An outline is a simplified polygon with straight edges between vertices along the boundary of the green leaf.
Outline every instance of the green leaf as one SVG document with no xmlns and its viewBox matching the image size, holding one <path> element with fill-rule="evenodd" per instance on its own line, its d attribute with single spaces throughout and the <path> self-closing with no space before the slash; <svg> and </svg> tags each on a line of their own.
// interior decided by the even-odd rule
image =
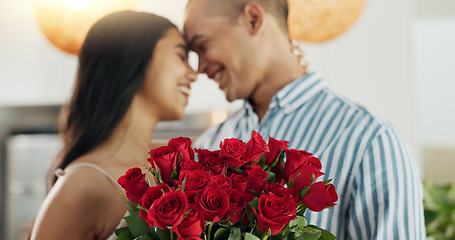
<svg viewBox="0 0 455 240">
<path fill-rule="evenodd" d="M 323 240 L 332 240 L 337 239 L 332 233 L 326 230 L 322 229 L 321 230 L 321 237 L 318 239 Z"/>
<path fill-rule="evenodd" d="M 241 168 L 238 168 L 233 171 L 243 174 L 245 173 L 245 170 Z"/>
<path fill-rule="evenodd" d="M 309 190 L 311 185 L 307 186 L 301 190 L 300 194 L 299 192 L 299 197 L 302 199 L 306 194 Z"/>
<path fill-rule="evenodd" d="M 305 217 L 301 216 L 297 216 L 297 219 L 291 220 L 289 223 L 289 227 L 292 227 L 296 226 L 301 227 L 305 227 L 309 224 L 308 223 Z"/>
<path fill-rule="evenodd" d="M 260 240 L 260 238 L 250 233 L 246 233 L 244 237 L 244 240 Z"/>
<path fill-rule="evenodd" d="M 317 230 L 321 232 L 321 236 L 317 239 L 322 240 L 332 240 L 337 239 L 333 234 L 326 230 L 321 228 L 314 225 L 308 225 L 308 227 L 314 230 Z"/>
<path fill-rule="evenodd" d="M 133 240 L 135 239 L 131 234 L 129 231 L 125 231 L 127 232 L 124 232 L 118 236 L 117 240 Z"/>
<path fill-rule="evenodd" d="M 326 185 L 330 183 L 333 179 L 329 179 L 329 180 L 324 181 L 324 185 Z"/>
<path fill-rule="evenodd" d="M 181 188 L 181 192 L 184 192 L 185 186 L 187 179 L 186 177 L 182 182 Z"/>
<path fill-rule="evenodd" d="M 149 226 L 146 222 L 146 221 L 141 218 L 140 217 L 138 213 L 134 213 L 136 214 L 132 214 L 129 216 L 125 217 L 125 219 L 131 232 L 132 236 L 136 238 L 151 230 Z"/>
<path fill-rule="evenodd" d="M 230 234 L 228 240 L 241 240 L 241 232 L 240 228 L 236 227 L 232 227 L 230 230 Z"/>
<path fill-rule="evenodd" d="M 155 233 L 158 235 L 161 240 L 165 240 L 170 239 L 170 231 L 166 229 L 164 230 L 161 229 L 155 226 L 154 229 Z"/>
<path fill-rule="evenodd" d="M 115 229 L 114 232 L 116 235 L 116 236 L 120 236 L 121 234 L 125 232 L 129 232 L 129 228 L 127 227 L 122 227 L 124 228 Z"/>
<path fill-rule="evenodd" d="M 312 183 L 310 185 L 314 183 L 315 179 L 315 175 L 313 173 L 312 176 L 310 183 Z"/>
<path fill-rule="evenodd" d="M 294 186 L 293 187 L 294 182 L 298 176 L 299 177 L 301 174 L 302 173 L 298 173 L 294 178 L 290 180 L 288 184 L 288 188 L 293 188 Z"/>
<path fill-rule="evenodd" d="M 276 174 L 270 171 L 266 171 L 267 173 L 267 182 L 272 183 L 274 183 L 276 179 Z"/>
<path fill-rule="evenodd" d="M 126 207 L 128 211 L 131 214 L 129 215 L 138 214 L 139 212 L 138 205 L 134 203 L 130 202 L 129 201 L 126 205 Z"/>
<path fill-rule="evenodd" d="M 321 235 L 321 231 L 318 229 L 314 229 L 310 227 L 305 227 L 299 237 L 298 240 L 318 240 Z"/>
<path fill-rule="evenodd" d="M 155 237 L 151 234 L 149 233 L 145 233 L 147 234 L 142 235 L 139 237 L 133 240 L 160 240 L 157 236 Z"/>
<path fill-rule="evenodd" d="M 178 175 L 177 171 L 174 170 L 171 174 L 170 179 L 170 187 L 173 187 L 173 182 L 176 178 L 177 180 Z"/>
<path fill-rule="evenodd" d="M 214 239 L 215 240 L 224 240 L 229 238 L 230 233 L 230 229 L 228 228 L 220 228 L 215 232 Z"/>
<path fill-rule="evenodd" d="M 155 178 L 156 177 L 158 181 L 157 180 L 157 184 L 162 183 L 164 182 L 161 176 L 161 173 L 158 169 L 156 172 Z"/>
<path fill-rule="evenodd" d="M 257 197 L 256 196 L 253 200 L 248 203 L 248 205 L 252 208 L 258 209 L 259 202 L 259 198 Z"/>
<path fill-rule="evenodd" d="M 257 161 L 257 165 L 258 165 L 263 169 L 265 170 L 267 166 L 265 164 L 265 154 L 262 154 L 258 162 Z"/>
<path fill-rule="evenodd" d="M 280 151 L 280 152 L 277 157 L 274 161 L 269 167 L 268 169 L 272 169 L 273 168 L 283 159 L 284 155 L 284 149 L 283 147 Z"/>
</svg>

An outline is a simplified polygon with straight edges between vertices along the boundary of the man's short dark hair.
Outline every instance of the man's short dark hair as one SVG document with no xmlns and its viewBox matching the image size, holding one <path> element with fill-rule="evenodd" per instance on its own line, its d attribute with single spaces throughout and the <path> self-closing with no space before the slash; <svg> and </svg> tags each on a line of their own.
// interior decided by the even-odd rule
<svg viewBox="0 0 455 240">
<path fill-rule="evenodd" d="M 264 10 L 273 15 L 280 26 L 287 35 L 288 33 L 288 27 L 287 23 L 288 13 L 288 7 L 287 0 L 208 0 L 207 2 L 208 4 L 206 10 L 210 12 L 208 13 L 215 14 L 221 13 L 229 17 L 233 21 L 231 22 L 236 22 L 238 17 L 242 14 L 246 5 L 250 3 L 256 3 L 262 6 Z"/>
</svg>

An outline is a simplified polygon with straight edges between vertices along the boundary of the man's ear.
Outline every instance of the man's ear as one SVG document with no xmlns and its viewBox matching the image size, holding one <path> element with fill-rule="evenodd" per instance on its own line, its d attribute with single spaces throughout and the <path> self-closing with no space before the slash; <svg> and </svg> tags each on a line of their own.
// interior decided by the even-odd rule
<svg viewBox="0 0 455 240">
<path fill-rule="evenodd" d="M 254 35 L 258 33 L 261 28 L 263 27 L 264 21 L 264 16 L 265 12 L 263 8 L 259 5 L 255 3 L 250 3 L 245 6 L 244 11 L 243 13 L 247 22 L 248 26 L 249 32 Z"/>
</svg>

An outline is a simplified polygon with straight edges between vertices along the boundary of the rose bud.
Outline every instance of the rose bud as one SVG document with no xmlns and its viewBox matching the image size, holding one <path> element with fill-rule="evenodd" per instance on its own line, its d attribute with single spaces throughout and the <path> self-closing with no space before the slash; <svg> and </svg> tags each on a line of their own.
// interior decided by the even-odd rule
<svg viewBox="0 0 455 240">
<path fill-rule="evenodd" d="M 245 159 L 245 153 L 247 148 L 244 142 L 238 139 L 234 138 L 229 138 L 231 139 L 226 139 L 222 142 L 220 144 L 220 156 L 225 157 L 228 159 L 227 166 L 228 164 L 228 168 L 232 169 L 236 169 L 249 162 L 249 160 Z"/>
<path fill-rule="evenodd" d="M 137 168 L 132 168 L 127 171 L 125 175 L 121 176 L 118 180 L 118 182 L 123 189 L 125 189 L 126 196 L 127 196 L 130 201 L 134 203 L 139 204 L 141 198 L 145 192 L 149 187 L 148 183 L 145 180 L 145 174 L 143 174 L 141 169 L 136 167 Z"/>
<path fill-rule="evenodd" d="M 169 146 L 173 148 L 182 154 L 181 161 L 183 162 L 189 160 L 194 160 L 194 151 L 191 147 L 192 143 L 191 139 L 186 137 L 177 137 L 179 138 L 175 138 L 171 139 L 168 143 L 168 147 Z"/>
<path fill-rule="evenodd" d="M 275 162 L 275 161 L 282 149 L 287 150 L 289 142 L 284 140 L 277 140 L 271 137 L 269 137 L 268 144 L 270 152 L 265 153 L 266 162 L 265 160 L 266 165 L 270 165 Z"/>
<path fill-rule="evenodd" d="M 194 209 L 193 209 L 185 216 L 180 224 L 172 229 L 177 235 L 179 239 L 183 239 L 198 238 L 201 234 L 203 230 L 205 222 L 203 215 L 199 212 Z"/>
<path fill-rule="evenodd" d="M 245 155 L 245 159 L 248 159 L 249 162 L 257 163 L 262 155 L 265 153 L 269 152 L 269 147 L 262 137 L 258 132 L 254 131 L 253 130 L 251 139 L 246 143 L 246 147 L 247 149 Z"/>
<path fill-rule="evenodd" d="M 254 189 L 255 194 L 259 194 L 264 188 L 267 183 L 267 172 L 262 169 L 259 165 L 254 165 L 251 167 L 245 172 L 248 182 L 247 192 L 250 193 L 252 188 L 253 191 Z"/>
<path fill-rule="evenodd" d="M 336 189 L 330 187 L 330 185 L 327 189 L 323 182 L 318 182 L 311 185 L 307 193 L 304 195 L 303 200 L 304 203 L 311 211 L 318 212 L 322 211 L 325 207 L 329 207 L 333 206 L 333 202 L 332 200 L 337 200 L 337 195 L 332 192 Z M 332 193 L 328 192 L 330 190 Z M 332 198 L 333 195 L 333 199 Z"/>
<path fill-rule="evenodd" d="M 178 162 L 178 151 L 173 148 L 169 146 L 165 146 L 150 150 L 150 157 L 148 160 L 154 169 L 160 171 L 161 177 L 164 183 L 170 184 L 170 179 L 172 172 L 176 169 Z"/>
</svg>

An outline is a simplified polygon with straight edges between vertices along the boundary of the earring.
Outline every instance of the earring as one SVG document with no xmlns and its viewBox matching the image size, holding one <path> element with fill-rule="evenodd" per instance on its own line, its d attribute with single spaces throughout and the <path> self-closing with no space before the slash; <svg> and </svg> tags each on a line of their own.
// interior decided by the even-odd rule
<svg viewBox="0 0 455 240">
<path fill-rule="evenodd" d="M 299 40 L 291 39 L 291 49 L 292 53 L 296 56 L 297 60 L 302 66 L 305 72 L 306 73 L 307 73 L 308 63 L 305 59 L 304 56 L 304 51 L 301 49 Z"/>
</svg>

